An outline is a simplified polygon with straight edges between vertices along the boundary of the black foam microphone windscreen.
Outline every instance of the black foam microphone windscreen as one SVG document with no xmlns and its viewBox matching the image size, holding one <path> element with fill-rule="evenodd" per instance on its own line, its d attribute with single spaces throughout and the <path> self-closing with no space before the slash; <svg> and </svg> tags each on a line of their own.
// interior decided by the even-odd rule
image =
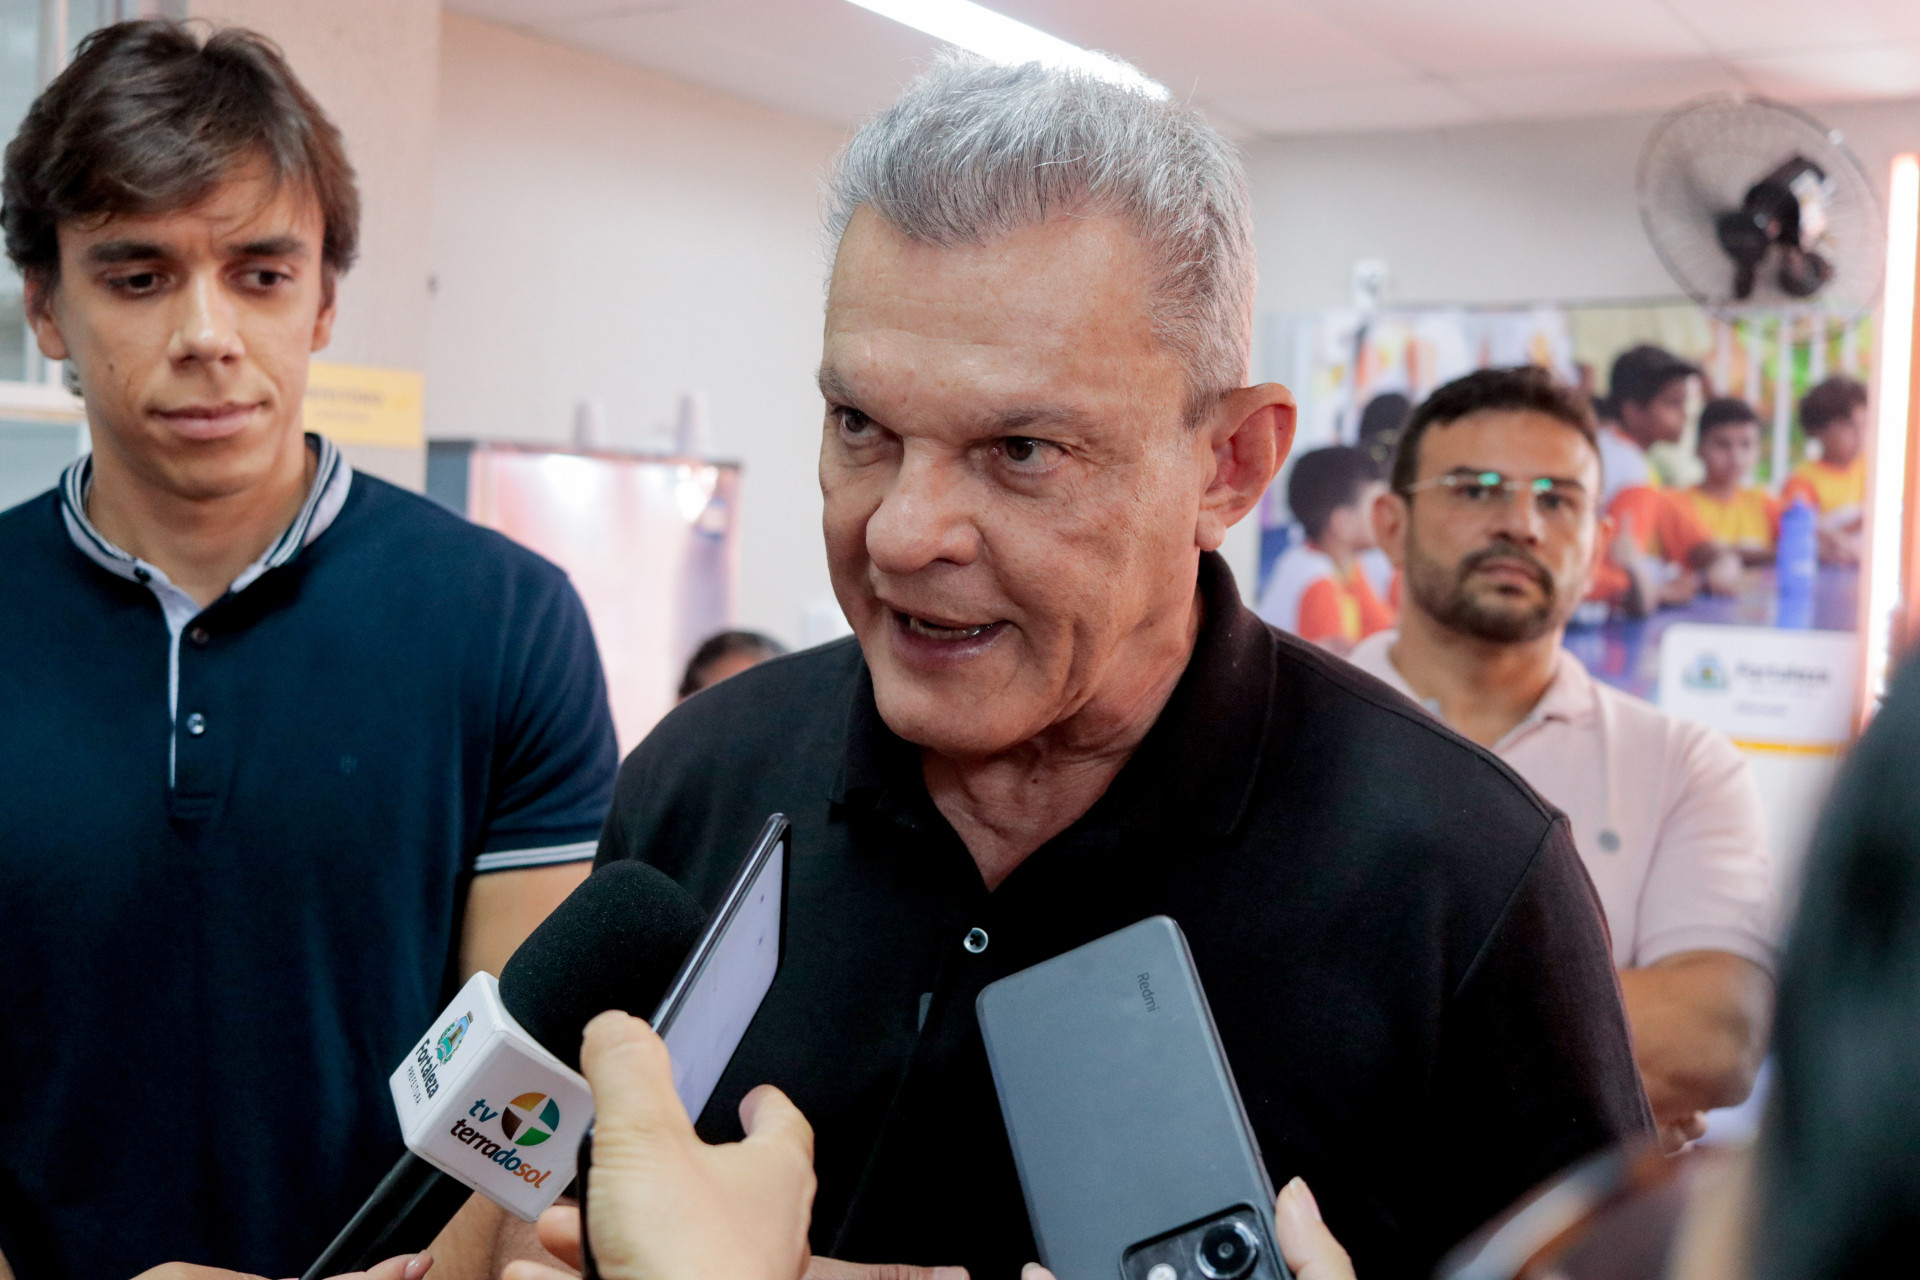
<svg viewBox="0 0 1920 1280">
<path fill-rule="evenodd" d="M 626 860 L 601 867 L 568 896 L 511 956 L 498 978 L 503 1006 L 536 1041 L 577 1071 L 584 1025 L 604 1010 L 618 1009 L 651 1019 L 682 964 L 704 930 L 706 915 L 678 884 L 652 866 Z M 467 1186 L 408 1151 L 302 1278 L 308 1280 L 367 1269 L 384 1258 L 425 1249 L 471 1194 Z"/>
<path fill-rule="evenodd" d="M 553 911 L 514 953 L 498 975 L 502 1003 L 527 1032 L 574 1070 L 578 1070 L 584 1024 L 605 1010 L 617 1009 L 651 1019 L 676 973 L 703 930 L 707 916 L 678 883 L 644 862 L 620 861 L 599 868 Z"/>
</svg>

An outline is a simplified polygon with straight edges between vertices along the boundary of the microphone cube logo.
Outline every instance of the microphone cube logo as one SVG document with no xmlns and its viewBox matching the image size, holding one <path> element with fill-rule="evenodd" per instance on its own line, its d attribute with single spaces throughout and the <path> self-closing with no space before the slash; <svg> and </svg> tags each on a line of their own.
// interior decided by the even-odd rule
<svg viewBox="0 0 1920 1280">
<path fill-rule="evenodd" d="M 447 1063 L 458 1048 L 472 1022 L 471 1012 L 463 1015 L 444 1029 L 438 1038 L 435 1048 L 435 1055 L 441 1064 Z"/>
<path fill-rule="evenodd" d="M 548 1140 L 560 1125 L 560 1109 L 554 1100 L 539 1092 L 527 1092 L 515 1097 L 502 1112 L 501 1125 L 506 1136 L 528 1147 L 539 1145 Z"/>
<path fill-rule="evenodd" d="M 577 1147 L 594 1114 L 590 1086 L 530 1036 L 503 1007 L 493 975 L 477 973 L 435 1021 L 389 1080 L 402 1135 L 410 1151 L 525 1220 L 533 1221 L 568 1185 Z"/>
</svg>

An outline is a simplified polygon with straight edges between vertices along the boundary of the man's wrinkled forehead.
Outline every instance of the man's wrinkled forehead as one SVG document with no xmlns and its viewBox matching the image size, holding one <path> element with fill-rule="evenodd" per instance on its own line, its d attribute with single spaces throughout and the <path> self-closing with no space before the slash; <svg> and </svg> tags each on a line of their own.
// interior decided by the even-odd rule
<svg viewBox="0 0 1920 1280">
<path fill-rule="evenodd" d="M 1131 233 L 1111 218 L 1060 219 L 1016 230 L 986 243 L 943 246 L 912 240 L 863 207 L 850 222 L 835 263 L 825 327 L 822 390 L 868 397 L 884 394 L 928 400 L 978 393 L 999 413 L 1029 410 L 1036 415 L 1064 411 L 1087 396 L 1127 388 L 1146 394 L 1160 381 L 1180 378 L 1179 365 L 1153 332 L 1144 255 Z"/>
</svg>

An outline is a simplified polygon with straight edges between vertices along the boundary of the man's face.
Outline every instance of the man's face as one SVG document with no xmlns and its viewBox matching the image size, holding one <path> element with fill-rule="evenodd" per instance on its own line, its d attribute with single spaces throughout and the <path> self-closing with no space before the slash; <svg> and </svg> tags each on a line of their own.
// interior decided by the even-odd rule
<svg viewBox="0 0 1920 1280">
<path fill-rule="evenodd" d="M 1709 486 L 1719 488 L 1743 485 L 1757 463 L 1759 452 L 1759 426 L 1755 421 L 1720 425 L 1711 429 L 1699 445 L 1699 453 L 1706 470 L 1706 481 Z"/>
<path fill-rule="evenodd" d="M 1210 437 L 1183 424 L 1183 370 L 1150 330 L 1147 262 L 1132 234 L 1110 217 L 1060 218 L 981 245 L 943 248 L 914 243 L 862 208 L 840 244 L 831 282 L 821 383 L 827 406 L 820 466 L 827 551 L 837 597 L 862 643 L 885 722 L 907 740 L 951 756 L 982 757 L 1017 746 L 1097 705 L 1121 711 L 1175 645 L 1181 656 L 1194 595 L 1197 513 L 1215 467 Z"/>
<path fill-rule="evenodd" d="M 1687 401 L 1690 377 L 1682 376 L 1671 379 L 1645 404 L 1624 401 L 1620 408 L 1621 424 L 1629 436 L 1644 445 L 1661 442 L 1674 443 L 1682 439 L 1687 423 Z"/>
<path fill-rule="evenodd" d="M 1857 407 L 1846 417 L 1830 421 L 1820 433 L 1823 460 L 1837 467 L 1849 466 L 1859 455 L 1867 432 L 1867 408 L 1863 405 Z"/>
<path fill-rule="evenodd" d="M 97 449 L 110 450 L 140 484 L 177 498 L 205 500 L 241 492 L 284 468 L 287 450 L 297 446 L 309 356 L 328 341 L 333 311 L 320 254 L 324 226 L 316 200 L 297 188 L 275 185 L 259 173 L 242 169 L 197 207 L 176 213 L 76 221 L 58 226 L 61 274 L 53 287 L 30 287 L 29 310 L 42 351 L 50 358 L 69 360 L 79 379 Z"/>
<path fill-rule="evenodd" d="M 1600 482 L 1598 456 L 1578 430 L 1534 410 L 1481 411 L 1430 429 L 1420 439 L 1418 480 L 1496 472 L 1512 480 L 1557 480 L 1574 499 L 1570 504 L 1542 495 L 1432 486 L 1408 496 L 1390 494 L 1379 504 L 1381 540 L 1391 558 L 1402 568 L 1409 603 L 1445 627 L 1485 640 L 1508 644 L 1531 640 L 1563 626 L 1586 591 L 1599 542 L 1595 504 Z"/>
</svg>

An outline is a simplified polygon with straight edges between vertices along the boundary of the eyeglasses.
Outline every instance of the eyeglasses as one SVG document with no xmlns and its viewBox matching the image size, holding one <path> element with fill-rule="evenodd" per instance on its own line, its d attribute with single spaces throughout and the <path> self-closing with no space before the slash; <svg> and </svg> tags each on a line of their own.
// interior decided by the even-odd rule
<svg viewBox="0 0 1920 1280">
<path fill-rule="evenodd" d="M 1427 479 L 1408 486 L 1401 492 L 1407 497 L 1424 490 L 1439 490 L 1453 507 L 1485 517 L 1499 510 L 1509 509 L 1516 498 L 1530 498 L 1534 509 L 1545 521 L 1564 526 L 1576 525 L 1588 509 L 1588 496 L 1583 486 L 1574 481 L 1544 476 L 1526 478 L 1510 477 L 1493 470 L 1468 471 L 1463 469 Z"/>
</svg>

